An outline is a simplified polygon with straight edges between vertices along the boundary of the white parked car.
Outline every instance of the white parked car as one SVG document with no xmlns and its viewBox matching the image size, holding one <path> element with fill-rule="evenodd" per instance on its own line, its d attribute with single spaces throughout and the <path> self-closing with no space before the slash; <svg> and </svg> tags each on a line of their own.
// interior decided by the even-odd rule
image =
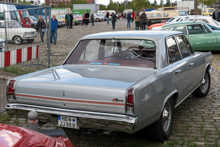
<svg viewBox="0 0 220 147">
<path fill-rule="evenodd" d="M 0 52 L 6 50 L 4 49 L 5 45 L 5 40 L 1 38 L 0 39 Z"/>
<path fill-rule="evenodd" d="M 28 41 L 26 42 L 31 43 L 33 42 L 35 37 L 37 37 L 37 33 L 35 29 L 29 28 L 22 28 L 18 22 L 16 21 L 10 21 L 6 23 L 7 38 L 8 41 L 12 41 L 16 44 L 22 44 L 23 42 L 24 41 Z M 6 39 L 5 32 L 4 21 L 0 21 L 0 38 Z"/>
<path fill-rule="evenodd" d="M 206 23 L 216 27 L 220 28 L 220 22 L 219 22 L 215 20 L 211 17 L 207 16 L 195 15 L 189 15 L 189 16 L 182 18 L 177 22 L 188 21 L 197 21 L 206 22 Z"/>
</svg>

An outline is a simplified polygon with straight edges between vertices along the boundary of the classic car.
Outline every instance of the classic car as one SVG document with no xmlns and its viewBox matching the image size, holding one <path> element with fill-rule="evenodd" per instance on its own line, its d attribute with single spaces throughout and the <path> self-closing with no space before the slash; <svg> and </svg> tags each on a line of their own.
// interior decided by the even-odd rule
<svg viewBox="0 0 220 147">
<path fill-rule="evenodd" d="M 182 19 L 186 17 L 189 17 L 187 16 L 175 16 L 177 17 L 173 17 L 165 22 L 157 23 L 152 25 L 147 28 L 150 30 L 160 30 L 161 29 L 163 25 L 173 23 L 175 23 Z"/>
<path fill-rule="evenodd" d="M 81 23 L 82 25 L 83 20 L 83 16 L 80 14 L 75 14 L 73 15 L 74 19 L 74 20 L 78 20 L 80 25 Z"/>
<path fill-rule="evenodd" d="M 31 43 L 33 42 L 35 37 L 37 37 L 37 33 L 35 29 L 31 28 L 22 28 L 22 26 L 17 23 L 19 22 L 15 21 L 8 21 L 10 22 L 6 22 L 7 32 L 7 39 L 8 41 L 12 41 L 16 44 L 22 44 L 23 42 L 24 41 L 28 41 L 26 42 Z M 0 38 L 6 39 L 5 32 L 5 25 L 4 21 L 1 20 L 0 23 Z"/>
<path fill-rule="evenodd" d="M 216 27 L 219 27 L 220 29 L 220 22 L 219 22 L 215 20 L 211 17 L 207 16 L 195 15 L 190 15 L 186 17 L 182 17 L 179 21 L 178 19 L 178 22 L 187 21 L 199 21 L 207 23 Z"/>
<path fill-rule="evenodd" d="M 1 38 L 0 39 L 0 52 L 6 50 L 4 49 L 5 45 L 5 40 Z"/>
<path fill-rule="evenodd" d="M 195 50 L 203 51 L 218 50 L 220 49 L 220 32 L 216 31 L 213 31 L 206 23 L 202 22 L 179 22 L 181 23 L 177 23 L 165 25 L 162 28 L 162 30 L 166 30 L 179 31 L 183 32 L 193 48 Z"/>
<path fill-rule="evenodd" d="M 56 130 L 38 130 L 38 132 L 20 127 L 3 124 L 0 124 L 0 146 L 3 147 L 73 147 L 72 143 L 71 142 L 62 129 Z"/>
<path fill-rule="evenodd" d="M 162 141 L 168 139 L 171 133 L 173 122 L 174 108 L 181 104 L 192 93 L 198 97 L 204 97 L 208 94 L 210 86 L 210 73 L 212 69 L 212 55 L 210 52 L 202 53 L 195 53 L 188 42 L 183 33 L 175 31 L 122 31 L 120 32 L 109 32 L 90 35 L 82 38 L 77 44 L 67 57 L 61 66 L 51 68 L 14 78 L 9 80 L 7 86 L 7 105 L 5 107 L 9 115 L 21 112 L 23 113 L 33 110 L 37 112 L 53 116 L 57 121 L 58 126 L 76 129 L 83 128 L 91 128 L 132 133 L 136 132 L 143 129 L 148 126 L 150 130 L 144 132 L 150 132 L 150 138 L 156 140 Z"/>
<path fill-rule="evenodd" d="M 21 26 L 25 28 L 31 28 L 31 22 L 28 11 L 26 10 L 18 10 L 18 13 L 20 17 L 21 21 Z"/>
<path fill-rule="evenodd" d="M 32 16 L 30 16 L 31 23 L 31 27 L 37 30 L 38 30 L 37 25 L 38 19 L 36 17 Z"/>
<path fill-rule="evenodd" d="M 94 21 L 96 22 L 100 22 L 104 21 L 104 17 L 102 16 L 100 16 L 96 14 L 94 14 Z"/>
</svg>

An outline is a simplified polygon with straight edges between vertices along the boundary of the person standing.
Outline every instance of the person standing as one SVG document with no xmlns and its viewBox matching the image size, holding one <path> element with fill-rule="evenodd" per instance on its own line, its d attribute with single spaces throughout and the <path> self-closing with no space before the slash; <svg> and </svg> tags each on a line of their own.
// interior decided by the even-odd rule
<svg viewBox="0 0 220 147">
<path fill-rule="evenodd" d="M 89 23 L 89 19 L 90 15 L 88 11 L 88 9 L 85 15 L 86 21 L 86 25 L 87 27 Z"/>
<path fill-rule="evenodd" d="M 121 14 L 122 21 L 124 16 L 123 13 L 123 11 Z"/>
<path fill-rule="evenodd" d="M 83 16 L 82 25 L 85 25 L 85 20 L 86 20 L 85 16 L 85 12 L 83 12 Z"/>
<path fill-rule="evenodd" d="M 114 31 L 115 28 L 116 16 L 117 15 L 113 13 L 111 14 L 112 18 L 112 27 Z"/>
<path fill-rule="evenodd" d="M 127 15 L 127 28 L 132 28 L 130 26 L 131 18 L 131 14 L 130 11 Z"/>
<path fill-rule="evenodd" d="M 108 25 L 109 23 L 109 13 L 110 12 L 106 11 L 106 19 Z"/>
<path fill-rule="evenodd" d="M 145 9 L 141 15 L 142 29 L 143 30 L 147 29 L 146 28 L 147 21 L 147 17 L 145 11 Z"/>
<path fill-rule="evenodd" d="M 140 22 L 140 18 L 141 20 L 139 13 L 138 11 L 134 17 L 135 25 L 135 30 L 139 30 Z"/>
<path fill-rule="evenodd" d="M 220 7 L 219 5 L 218 10 L 214 11 L 212 16 L 213 20 L 214 18 L 215 20 L 220 22 Z"/>
<path fill-rule="evenodd" d="M 58 20 L 56 19 L 56 15 L 53 15 L 51 19 L 51 39 L 51 43 L 53 43 L 54 40 L 54 44 L 56 45 L 57 37 L 57 32 L 58 24 Z M 52 38 L 53 40 L 52 42 Z"/>
<path fill-rule="evenodd" d="M 44 41 L 43 37 L 44 39 L 44 32 L 41 30 L 46 28 L 46 25 L 43 19 L 42 20 L 42 16 L 39 16 L 39 21 L 37 23 L 37 29 L 39 30 L 40 34 L 40 36 L 43 43 Z"/>
<path fill-rule="evenodd" d="M 135 13 L 135 12 L 133 12 L 131 13 L 132 17 L 132 22 L 133 24 Z"/>
<path fill-rule="evenodd" d="M 70 17 L 70 28 L 72 28 L 73 24 L 73 15 L 71 11 L 69 15 Z"/>
<path fill-rule="evenodd" d="M 93 27 L 94 25 L 94 13 L 92 11 L 91 16 L 91 21 Z"/>
<path fill-rule="evenodd" d="M 68 11 L 65 16 L 66 23 L 67 29 L 70 28 L 70 16 Z"/>
</svg>

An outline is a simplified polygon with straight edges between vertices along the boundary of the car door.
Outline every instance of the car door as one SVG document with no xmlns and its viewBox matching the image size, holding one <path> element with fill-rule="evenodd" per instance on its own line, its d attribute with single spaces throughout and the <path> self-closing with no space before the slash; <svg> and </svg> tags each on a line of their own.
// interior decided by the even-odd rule
<svg viewBox="0 0 220 147">
<path fill-rule="evenodd" d="M 177 44 L 180 50 L 180 52 L 182 56 L 182 62 L 186 63 L 185 74 L 184 81 L 185 79 L 186 85 L 187 85 L 183 91 L 183 95 L 186 96 L 190 94 L 199 84 L 201 80 L 202 79 L 198 77 L 202 77 L 202 73 L 200 70 L 200 60 L 198 60 L 196 53 L 195 55 L 190 45 L 184 36 L 185 35 L 176 35 L 175 38 L 177 42 Z"/>
<path fill-rule="evenodd" d="M 187 37 L 191 45 L 194 50 L 202 50 L 206 51 L 211 50 L 215 50 L 216 48 L 216 40 L 217 42 L 216 35 L 214 34 L 206 31 L 206 29 L 200 24 L 195 24 L 191 25 L 187 25 L 188 32 Z"/>
<path fill-rule="evenodd" d="M 186 78 L 188 74 L 187 71 L 188 67 L 187 66 L 187 62 L 183 62 L 182 60 L 182 56 L 179 50 L 176 40 L 174 36 L 172 36 L 166 39 L 166 43 L 168 54 L 168 58 L 171 69 L 172 67 L 173 74 L 173 78 L 175 86 L 178 91 L 179 97 L 177 101 L 178 102 L 182 100 L 186 95 L 184 91 L 188 85 L 188 80 L 185 79 L 185 76 Z"/>
<path fill-rule="evenodd" d="M 3 22 L 0 22 L 0 38 L 5 39 L 5 30 Z"/>
</svg>

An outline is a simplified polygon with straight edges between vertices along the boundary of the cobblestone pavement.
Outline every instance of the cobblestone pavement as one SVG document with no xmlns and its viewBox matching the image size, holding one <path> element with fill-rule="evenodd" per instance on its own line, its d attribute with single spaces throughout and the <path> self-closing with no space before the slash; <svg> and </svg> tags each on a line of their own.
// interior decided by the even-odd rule
<svg viewBox="0 0 220 147">
<path fill-rule="evenodd" d="M 170 138 L 167 142 L 161 143 L 154 142 L 150 141 L 143 135 L 139 133 L 131 135 L 124 133 L 113 133 L 109 135 L 104 135 L 101 131 L 79 129 L 81 130 L 68 130 L 67 134 L 76 147 L 87 146 L 95 146 L 99 147 L 104 146 L 126 146 L 130 147 L 137 146 L 145 147 L 158 146 L 220 146 L 220 53 L 214 53 L 213 67 L 213 71 L 211 74 L 211 86 L 209 94 L 204 98 L 200 98 L 190 97 L 187 99 L 179 106 L 175 110 L 175 119 L 172 134 Z M 97 23 L 95 27 L 90 26 L 86 27 L 80 26 L 75 26 L 73 30 L 68 30 L 64 28 L 60 28 L 58 31 L 58 41 L 57 45 L 52 45 L 52 54 L 58 54 L 59 56 L 52 57 L 53 63 L 52 61 L 53 66 L 61 64 L 63 60 L 70 51 L 74 46 L 78 40 L 80 38 L 88 34 L 99 32 L 108 31 L 112 31 L 111 26 L 104 25 L 107 22 Z M 5 123 L 24 127 L 28 127 L 26 118 L 8 118 L 7 114 L 3 113 L 5 114 L 0 115 L 0 123 Z M 1 75 L 6 74 L 0 72 L 0 101 L 1 103 L 0 108 L 1 111 L 6 102 L 5 95 L 1 93 L 5 91 L 6 85 L 6 80 L 2 79 Z M 125 25 L 125 21 L 118 21 L 116 25 L 116 30 L 127 30 Z M 52 129 L 58 127 L 53 124 L 45 124 L 40 127 L 46 129 Z M 45 46 L 42 43 L 41 46 Z M 34 43 L 39 43 L 39 41 Z"/>
</svg>

